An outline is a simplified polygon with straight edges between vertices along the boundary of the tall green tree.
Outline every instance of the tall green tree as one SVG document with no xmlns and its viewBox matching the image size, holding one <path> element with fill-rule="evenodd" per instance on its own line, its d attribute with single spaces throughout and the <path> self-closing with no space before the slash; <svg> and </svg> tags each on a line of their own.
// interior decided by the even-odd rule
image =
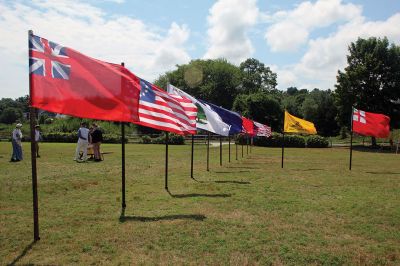
<svg viewBox="0 0 400 266">
<path fill-rule="evenodd" d="M 319 135 L 326 136 L 336 136 L 339 132 L 339 126 L 336 120 L 337 112 L 337 108 L 335 105 L 333 93 L 329 90 L 325 91 L 317 89 L 315 89 L 308 94 L 307 94 L 301 106 L 301 112 L 303 117 L 307 120 L 312 121 L 315 125 Z"/>
<path fill-rule="evenodd" d="M 373 37 L 366 39 L 359 38 L 356 42 L 349 44 L 349 54 L 347 57 L 347 67 L 343 71 L 338 71 L 337 81 L 335 94 L 338 108 L 338 120 L 341 125 L 346 126 L 350 126 L 351 106 L 367 111 L 386 114 L 391 117 L 391 123 L 392 127 L 399 128 L 400 107 L 392 102 L 400 98 L 400 47 L 394 44 L 390 44 L 387 38 L 382 39 Z"/>
<path fill-rule="evenodd" d="M 261 92 L 270 92 L 276 90 L 277 82 L 277 74 L 271 71 L 271 69 L 258 60 L 254 58 L 250 58 L 241 63 L 239 67 L 242 73 L 241 82 L 241 93 L 246 93 L 246 94 L 250 93 Z"/>
<path fill-rule="evenodd" d="M 234 99 L 239 93 L 239 89 L 241 74 L 240 69 L 236 66 L 224 59 L 206 60 L 192 60 L 189 64 L 182 65 L 178 65 L 176 70 L 167 73 L 159 77 L 155 82 L 155 84 L 165 88 L 168 82 L 177 87 L 200 99 L 210 102 L 231 110 Z"/>
<path fill-rule="evenodd" d="M 245 95 L 243 94 L 238 96 L 235 100 L 233 106 L 233 110 L 238 112 L 246 117 L 271 126 L 274 131 L 281 131 L 283 123 L 283 110 L 280 103 L 278 98 L 273 95 L 268 95 L 262 92 Z"/>
</svg>

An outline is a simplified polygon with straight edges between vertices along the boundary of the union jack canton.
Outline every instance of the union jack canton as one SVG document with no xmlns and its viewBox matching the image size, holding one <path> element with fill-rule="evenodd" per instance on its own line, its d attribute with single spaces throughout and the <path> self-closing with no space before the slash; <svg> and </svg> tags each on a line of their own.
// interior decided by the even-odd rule
<svg viewBox="0 0 400 266">
<path fill-rule="evenodd" d="M 68 80 L 70 78 L 71 68 L 69 64 L 69 58 L 67 54 L 66 48 L 56 43 L 41 38 L 37 36 L 31 35 L 29 39 L 29 48 L 31 51 L 32 56 L 29 59 L 29 69 L 31 74 L 39 75 L 44 76 L 51 76 L 51 78 Z"/>
</svg>

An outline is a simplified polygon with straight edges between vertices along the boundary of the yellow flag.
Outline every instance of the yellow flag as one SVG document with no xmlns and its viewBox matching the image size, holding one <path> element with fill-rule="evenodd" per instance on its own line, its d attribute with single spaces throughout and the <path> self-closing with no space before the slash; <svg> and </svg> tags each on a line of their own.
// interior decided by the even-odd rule
<svg viewBox="0 0 400 266">
<path fill-rule="evenodd" d="M 299 118 L 292 115 L 285 111 L 284 126 L 284 132 L 291 133 L 313 134 L 317 134 L 317 132 L 313 123 Z"/>
</svg>

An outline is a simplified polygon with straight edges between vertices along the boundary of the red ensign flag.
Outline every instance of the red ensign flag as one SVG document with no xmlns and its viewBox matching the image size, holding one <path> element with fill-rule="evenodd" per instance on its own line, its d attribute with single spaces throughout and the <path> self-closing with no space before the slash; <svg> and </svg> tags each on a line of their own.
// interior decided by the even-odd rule
<svg viewBox="0 0 400 266">
<path fill-rule="evenodd" d="M 129 122 L 138 121 L 138 108 L 140 88 L 139 80 L 123 66 L 105 62 L 88 57 L 74 50 L 34 35 L 29 35 L 29 67 L 31 83 L 30 92 L 31 106 L 48 111 L 85 118 Z"/>
<path fill-rule="evenodd" d="M 390 119 L 388 116 L 380 114 L 367 112 L 355 109 L 353 109 L 353 127 L 352 125 L 353 132 L 366 136 L 370 136 L 380 138 L 387 138 L 390 133 L 390 126 L 389 128 Z"/>
</svg>

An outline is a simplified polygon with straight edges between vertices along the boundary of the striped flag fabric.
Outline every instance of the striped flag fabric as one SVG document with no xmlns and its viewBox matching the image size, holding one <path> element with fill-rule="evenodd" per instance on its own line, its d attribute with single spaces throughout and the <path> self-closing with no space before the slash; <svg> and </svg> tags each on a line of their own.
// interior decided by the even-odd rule
<svg viewBox="0 0 400 266">
<path fill-rule="evenodd" d="M 230 131 L 230 125 L 224 122 L 218 113 L 213 110 L 209 103 L 205 102 L 201 100 L 197 99 L 183 91 L 168 83 L 168 93 L 172 95 L 178 95 L 187 99 L 190 99 L 197 108 L 197 115 L 196 124 L 197 128 L 201 129 L 220 135 L 224 136 L 228 136 Z"/>
<path fill-rule="evenodd" d="M 140 78 L 140 81 L 139 116 L 139 122 L 134 123 L 160 130 L 171 132 L 182 135 L 191 134 L 196 134 L 196 127 L 197 107 L 192 102 L 192 101 L 184 97 L 177 95 L 172 95 L 152 84 Z"/>
<path fill-rule="evenodd" d="M 254 135 L 259 136 L 270 137 L 272 136 L 271 127 L 268 126 L 255 121 L 253 121 L 254 125 Z"/>
</svg>

